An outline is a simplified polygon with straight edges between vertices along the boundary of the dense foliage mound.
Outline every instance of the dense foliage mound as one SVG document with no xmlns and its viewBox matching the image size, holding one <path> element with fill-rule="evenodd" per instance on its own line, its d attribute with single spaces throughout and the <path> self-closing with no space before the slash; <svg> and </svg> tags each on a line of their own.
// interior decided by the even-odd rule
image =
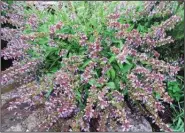
<svg viewBox="0 0 185 133">
<path fill-rule="evenodd" d="M 114 130 L 114 125 L 120 125 L 123 131 L 128 131 L 130 127 L 124 108 L 126 104 L 124 100 L 126 96 L 131 100 L 134 106 L 138 107 L 141 112 L 152 119 L 152 122 L 159 126 L 162 131 L 172 131 L 172 129 L 163 121 L 159 115 L 160 112 L 164 112 L 166 104 L 173 104 L 173 94 L 167 89 L 169 85 L 176 81 L 178 72 L 183 64 L 182 59 L 177 57 L 173 60 L 180 60 L 180 63 L 173 64 L 169 62 L 165 62 L 160 56 L 160 48 L 164 49 L 175 42 L 177 42 L 171 32 L 175 27 L 184 22 L 182 10 L 183 6 L 177 2 L 169 2 L 150 1 L 146 2 L 136 2 L 136 4 L 129 4 L 129 2 L 59 2 L 55 5 L 49 7 L 40 3 L 33 4 L 22 2 L 16 2 L 9 5 L 1 1 L 1 7 L 2 11 L 1 22 L 3 27 L 1 30 L 1 38 L 8 42 L 7 47 L 2 50 L 1 55 L 4 59 L 13 59 L 13 66 L 3 71 L 1 82 L 1 86 L 7 86 L 15 82 L 21 85 L 17 90 L 17 96 L 20 96 L 8 107 L 9 111 L 17 107 L 24 102 L 28 105 L 25 109 L 30 109 L 39 104 L 44 104 L 48 117 L 40 126 L 47 129 L 51 127 L 60 119 L 75 118 L 70 128 L 71 131 L 90 131 L 90 124 L 93 119 L 97 119 L 98 125 L 96 131 L 107 131 L 107 124 L 111 125 Z M 11 24 L 13 27 L 7 27 L 7 23 Z M 182 34 L 180 39 L 184 38 L 183 32 L 178 34 Z M 184 97 L 181 95 L 178 100 Z M 108 123 L 108 119 L 113 120 Z"/>
</svg>

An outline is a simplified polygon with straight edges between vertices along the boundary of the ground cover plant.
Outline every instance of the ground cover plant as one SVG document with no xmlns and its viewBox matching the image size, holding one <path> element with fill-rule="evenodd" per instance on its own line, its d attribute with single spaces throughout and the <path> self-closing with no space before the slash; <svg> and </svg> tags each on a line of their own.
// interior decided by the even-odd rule
<svg viewBox="0 0 185 133">
<path fill-rule="evenodd" d="M 13 65 L 2 72 L 1 79 L 1 86 L 6 87 L 13 83 L 18 83 L 16 99 L 7 109 L 12 111 L 22 104 L 26 104 L 25 109 L 31 110 L 37 106 L 43 104 L 48 117 L 38 126 L 46 132 L 61 119 L 74 119 L 68 131 L 108 131 L 107 125 L 116 132 L 118 124 L 122 131 L 129 131 L 131 125 L 124 110 L 127 105 L 126 99 L 132 103 L 131 105 L 135 107 L 153 123 L 157 125 L 161 131 L 184 131 L 184 113 L 183 100 L 184 102 L 183 85 L 184 75 L 178 75 L 178 73 L 184 65 L 183 58 L 184 52 L 182 51 L 183 47 L 184 33 L 184 8 L 181 2 L 172 1 L 122 2 L 109 2 L 98 1 L 90 2 L 84 1 L 69 2 L 57 2 L 57 5 L 48 6 L 38 2 L 34 3 L 18 2 L 9 3 L 1 2 L 1 27 L 1 39 L 8 42 L 7 46 L 1 50 L 1 56 L 6 60 L 13 59 Z M 161 116 L 168 109 L 173 111 L 172 122 L 165 122 Z M 174 50 L 168 45 L 175 45 L 177 53 L 177 57 L 168 57 L 169 53 Z M 92 121 L 97 121 L 96 127 L 92 130 Z M 171 49 L 166 54 L 167 49 Z"/>
</svg>

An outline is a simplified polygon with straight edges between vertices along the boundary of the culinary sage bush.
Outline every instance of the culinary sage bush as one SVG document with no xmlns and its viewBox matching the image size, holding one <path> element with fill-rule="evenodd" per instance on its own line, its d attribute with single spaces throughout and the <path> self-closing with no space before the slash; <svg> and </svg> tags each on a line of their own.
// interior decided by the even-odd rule
<svg viewBox="0 0 185 133">
<path fill-rule="evenodd" d="M 171 92 L 167 93 L 167 83 L 173 83 L 176 79 L 176 75 L 179 70 L 178 65 L 173 65 L 160 59 L 160 55 L 156 50 L 158 47 L 175 42 L 171 36 L 167 36 L 166 32 L 172 30 L 178 23 L 182 21 L 182 17 L 175 15 L 176 2 L 160 2 L 156 1 L 141 3 L 139 5 L 131 6 L 125 2 L 68 2 L 58 2 L 58 4 L 50 7 L 39 2 L 34 5 L 29 5 L 24 2 L 14 3 L 7 9 L 8 5 L 1 1 L 1 5 L 4 12 L 1 23 L 8 22 L 17 26 L 18 29 L 2 28 L 1 38 L 9 42 L 7 48 L 3 49 L 1 54 L 4 59 L 14 59 L 13 66 L 4 71 L 1 80 L 1 85 L 6 86 L 14 82 L 18 82 L 22 84 L 17 90 L 17 96 L 20 96 L 7 108 L 11 110 L 23 103 L 28 103 L 26 109 L 30 109 L 39 104 L 44 104 L 47 117 L 39 126 L 48 130 L 60 119 L 70 118 L 74 118 L 70 126 L 70 131 L 90 131 L 92 119 L 97 119 L 98 125 L 95 130 L 98 131 L 108 131 L 107 123 L 113 130 L 117 131 L 116 126 L 120 125 L 123 131 L 128 131 L 131 127 L 125 111 L 126 104 L 124 101 L 125 94 L 134 102 L 141 112 L 151 118 L 153 123 L 157 124 L 162 131 L 171 131 L 168 125 L 164 123 L 157 112 L 164 112 L 164 103 L 172 104 L 173 98 Z M 159 22 L 147 23 L 145 27 L 140 24 L 141 19 L 145 19 L 145 22 L 153 20 L 154 16 L 163 18 Z"/>
</svg>

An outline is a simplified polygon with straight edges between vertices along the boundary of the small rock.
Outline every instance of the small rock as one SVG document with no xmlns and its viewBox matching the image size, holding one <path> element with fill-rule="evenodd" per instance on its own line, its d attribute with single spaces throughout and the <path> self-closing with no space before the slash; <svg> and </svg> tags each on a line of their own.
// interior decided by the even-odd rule
<svg viewBox="0 0 185 133">
<path fill-rule="evenodd" d="M 27 123 L 27 130 L 30 130 L 37 126 L 38 121 L 34 114 L 32 114 L 23 122 L 26 123 Z"/>
<path fill-rule="evenodd" d="M 130 130 L 128 131 L 133 132 L 152 132 L 152 128 L 149 122 L 143 117 L 141 117 L 141 122 L 134 121 L 133 123 L 130 123 L 134 125 L 130 128 Z"/>
<path fill-rule="evenodd" d="M 125 111 L 127 115 L 127 119 L 129 120 L 131 126 L 128 131 L 129 132 L 152 132 L 152 128 L 149 122 L 142 116 L 140 116 L 134 113 L 135 114 L 132 114 L 129 108 L 125 107 Z M 118 132 L 122 132 L 123 128 L 119 126 L 117 126 L 116 129 Z M 114 130 L 109 127 L 108 128 L 108 132 L 115 132 Z"/>
<path fill-rule="evenodd" d="M 19 131 L 23 131 L 23 129 L 21 125 L 19 124 L 15 125 L 17 126 L 13 126 L 6 130 L 5 132 L 10 132 L 15 131 L 13 132 Z"/>
</svg>

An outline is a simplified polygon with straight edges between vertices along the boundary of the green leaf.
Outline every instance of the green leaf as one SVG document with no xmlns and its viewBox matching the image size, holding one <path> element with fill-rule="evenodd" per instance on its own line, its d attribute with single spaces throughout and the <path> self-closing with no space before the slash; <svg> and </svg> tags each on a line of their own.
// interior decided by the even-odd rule
<svg viewBox="0 0 185 133">
<path fill-rule="evenodd" d="M 176 128 L 178 129 L 179 128 L 181 123 L 182 123 L 182 119 L 180 118 L 179 117 Z"/>
<path fill-rule="evenodd" d="M 122 72 L 124 74 L 130 71 L 133 65 L 130 63 L 129 64 L 127 63 L 123 64 L 124 65 L 121 64 L 119 65 Z"/>
<path fill-rule="evenodd" d="M 115 89 L 116 87 L 114 82 L 111 82 L 107 83 L 107 86 L 111 88 L 111 89 Z"/>
<path fill-rule="evenodd" d="M 156 92 L 155 97 L 157 98 L 155 99 L 160 99 L 161 98 L 160 94 Z"/>
<path fill-rule="evenodd" d="M 110 57 L 112 58 L 109 59 L 109 63 L 113 62 L 114 61 L 116 56 L 114 55 Z"/>
<path fill-rule="evenodd" d="M 124 69 L 123 64 L 118 63 L 119 66 L 122 72 Z"/>
<path fill-rule="evenodd" d="M 49 39 L 48 37 L 45 37 L 37 39 L 38 44 L 42 45 L 46 45 L 48 43 Z"/>
<path fill-rule="evenodd" d="M 125 62 L 130 65 L 131 64 L 127 59 Z"/>
<path fill-rule="evenodd" d="M 114 80 L 114 81 L 116 88 L 119 88 L 120 86 L 119 82 L 120 84 L 120 80 L 117 76 Z"/>
<path fill-rule="evenodd" d="M 88 83 L 91 85 L 91 86 L 96 84 L 96 80 L 94 79 L 90 79 Z"/>
<path fill-rule="evenodd" d="M 47 24 L 44 24 L 38 27 L 38 29 L 39 32 L 48 32 L 49 30 L 48 26 L 49 27 Z"/>
<path fill-rule="evenodd" d="M 177 83 L 173 88 L 172 92 L 173 90 L 174 94 L 176 92 L 180 92 L 182 90 L 178 87 Z"/>
<path fill-rule="evenodd" d="M 182 123 L 178 130 L 180 132 L 184 132 L 184 123 Z"/>
<path fill-rule="evenodd" d="M 168 87 L 168 90 L 173 90 L 173 87 L 169 86 L 171 87 Z"/>
<path fill-rule="evenodd" d="M 113 80 L 114 80 L 116 75 L 115 70 L 112 68 L 110 71 L 112 81 Z"/>
<path fill-rule="evenodd" d="M 8 0 L 6 1 L 9 5 L 13 4 L 13 0 Z"/>
<path fill-rule="evenodd" d="M 59 31 L 62 33 L 70 34 L 74 33 L 72 28 L 70 26 L 66 26 L 64 27 Z"/>
<path fill-rule="evenodd" d="M 53 73 L 58 71 L 58 67 L 54 67 L 51 69 L 51 73 L 52 71 Z"/>
<path fill-rule="evenodd" d="M 180 97 L 175 97 L 176 102 L 177 101 L 180 101 Z"/>
<path fill-rule="evenodd" d="M 106 71 L 108 72 L 106 73 L 109 80 L 111 77 L 110 71 Z"/>
<path fill-rule="evenodd" d="M 55 15 L 51 15 L 51 20 L 50 21 L 53 25 L 55 21 Z"/>
<path fill-rule="evenodd" d="M 90 59 L 86 61 L 85 62 L 82 66 L 82 68 L 84 68 L 89 64 L 91 60 Z"/>
<path fill-rule="evenodd" d="M 53 89 L 52 87 L 47 93 L 45 96 L 46 96 L 47 99 L 51 93 Z"/>
<path fill-rule="evenodd" d="M 75 91 L 76 98 L 79 103 L 80 108 L 83 109 L 84 107 L 83 102 L 82 104 L 82 100 L 81 96 L 82 98 L 81 94 L 78 89 L 76 90 Z"/>
<path fill-rule="evenodd" d="M 145 65 L 151 64 L 149 62 L 145 61 L 141 61 L 142 64 L 147 64 Z"/>
<path fill-rule="evenodd" d="M 129 61 L 132 61 L 133 59 L 133 57 L 132 56 L 128 56 L 125 58 Z"/>
<path fill-rule="evenodd" d="M 81 101 L 81 95 L 79 91 L 77 89 L 75 92 L 76 97 L 78 101 Z"/>
</svg>

